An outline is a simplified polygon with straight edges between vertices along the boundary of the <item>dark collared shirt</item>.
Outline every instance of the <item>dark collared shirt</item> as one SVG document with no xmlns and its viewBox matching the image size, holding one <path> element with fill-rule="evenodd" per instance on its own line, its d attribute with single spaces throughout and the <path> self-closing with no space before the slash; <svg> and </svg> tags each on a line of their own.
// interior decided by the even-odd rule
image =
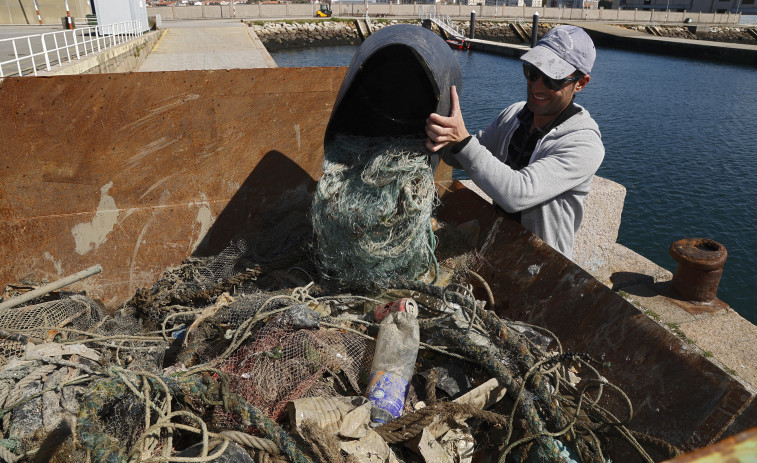
<svg viewBox="0 0 757 463">
<path fill-rule="evenodd" d="M 530 160 L 537 143 L 548 132 L 579 112 L 580 108 L 572 102 L 555 118 L 543 127 L 536 127 L 533 131 L 529 132 L 534 119 L 534 115 L 527 105 L 517 114 L 520 124 L 513 134 L 508 147 L 508 155 L 505 163 L 514 170 L 520 170 L 527 166 Z M 509 216 L 520 223 L 520 212 L 508 213 Z"/>
<path fill-rule="evenodd" d="M 534 116 L 533 112 L 526 106 L 517 114 L 520 124 L 514 133 L 510 141 L 508 148 L 508 155 L 506 160 L 506 164 L 515 170 L 520 170 L 528 165 L 529 161 L 538 141 L 547 133 L 580 111 L 578 106 L 571 102 L 556 118 L 543 127 L 536 127 L 533 131 L 529 133 L 529 129 L 533 122 Z"/>
</svg>

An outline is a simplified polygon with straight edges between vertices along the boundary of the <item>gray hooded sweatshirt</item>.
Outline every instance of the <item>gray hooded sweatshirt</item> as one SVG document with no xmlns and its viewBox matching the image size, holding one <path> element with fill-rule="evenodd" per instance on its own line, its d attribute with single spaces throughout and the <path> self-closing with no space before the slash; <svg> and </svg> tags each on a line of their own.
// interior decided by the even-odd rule
<svg viewBox="0 0 757 463">
<path fill-rule="evenodd" d="M 494 122 L 470 140 L 454 157 L 477 186 L 507 212 L 521 212 L 521 224 L 568 258 L 572 258 L 575 233 L 580 227 L 584 212 L 583 202 L 590 189 L 590 184 L 604 157 L 604 150 L 598 126 L 585 109 L 579 106 L 580 111 L 547 133 L 538 141 L 527 166 L 517 172 L 505 164 L 511 138 L 520 123 L 516 115 L 526 104 L 522 101 L 503 110 Z"/>
</svg>

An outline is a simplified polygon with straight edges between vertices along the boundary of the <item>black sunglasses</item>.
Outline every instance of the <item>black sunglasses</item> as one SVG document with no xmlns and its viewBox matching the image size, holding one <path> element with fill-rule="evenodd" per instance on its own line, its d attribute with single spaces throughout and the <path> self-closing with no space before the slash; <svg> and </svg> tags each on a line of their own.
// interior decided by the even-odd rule
<svg viewBox="0 0 757 463">
<path fill-rule="evenodd" d="M 527 63 L 523 63 L 523 71 L 525 76 L 529 81 L 534 82 L 541 77 L 544 84 L 547 88 L 553 91 L 559 91 L 566 83 L 579 80 L 583 76 L 573 76 L 561 79 L 552 79 L 546 75 L 536 67 Z"/>
</svg>

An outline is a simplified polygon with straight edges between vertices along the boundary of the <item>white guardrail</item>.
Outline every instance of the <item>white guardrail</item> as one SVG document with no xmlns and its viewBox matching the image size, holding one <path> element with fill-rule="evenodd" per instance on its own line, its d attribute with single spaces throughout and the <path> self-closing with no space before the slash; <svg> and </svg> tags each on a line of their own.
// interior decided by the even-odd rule
<svg viewBox="0 0 757 463">
<path fill-rule="evenodd" d="M 429 19 L 434 22 L 443 29 L 450 35 L 459 40 L 465 37 L 464 31 L 455 25 L 452 21 L 450 16 L 438 15 L 434 8 L 430 11 L 424 11 L 422 4 L 419 8 L 419 20 Z"/>
<path fill-rule="evenodd" d="M 0 55 L 0 59 L 4 59 L 3 55 L 14 57 L 0 62 L 0 77 L 16 76 L 37 75 L 38 70 L 50 71 L 53 66 L 61 66 L 65 63 L 77 60 L 115 46 L 140 36 L 144 33 L 141 21 L 137 20 L 104 25 L 83 26 L 72 29 L 5 39 L 0 39 L 0 49 L 9 51 Z"/>
</svg>

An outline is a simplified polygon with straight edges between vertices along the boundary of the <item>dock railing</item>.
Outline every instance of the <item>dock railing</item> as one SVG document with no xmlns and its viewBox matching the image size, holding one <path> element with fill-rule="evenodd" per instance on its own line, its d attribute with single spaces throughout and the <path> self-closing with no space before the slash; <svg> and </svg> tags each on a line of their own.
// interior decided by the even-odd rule
<svg viewBox="0 0 757 463">
<path fill-rule="evenodd" d="M 420 20 L 429 19 L 446 32 L 450 36 L 459 40 L 465 38 L 465 34 L 464 31 L 454 24 L 449 16 L 439 15 L 434 8 L 430 9 L 427 12 L 421 5 L 418 16 Z"/>
<path fill-rule="evenodd" d="M 140 36 L 145 32 L 141 21 L 135 20 L 104 25 L 88 26 L 79 27 L 72 29 L 5 39 L 0 39 L 0 50 L 8 51 L 0 55 L 12 56 L 12 58 L 0 62 L 0 77 L 38 75 L 38 71 L 51 71 L 54 66 L 60 66 L 64 64 L 116 46 Z"/>
</svg>

